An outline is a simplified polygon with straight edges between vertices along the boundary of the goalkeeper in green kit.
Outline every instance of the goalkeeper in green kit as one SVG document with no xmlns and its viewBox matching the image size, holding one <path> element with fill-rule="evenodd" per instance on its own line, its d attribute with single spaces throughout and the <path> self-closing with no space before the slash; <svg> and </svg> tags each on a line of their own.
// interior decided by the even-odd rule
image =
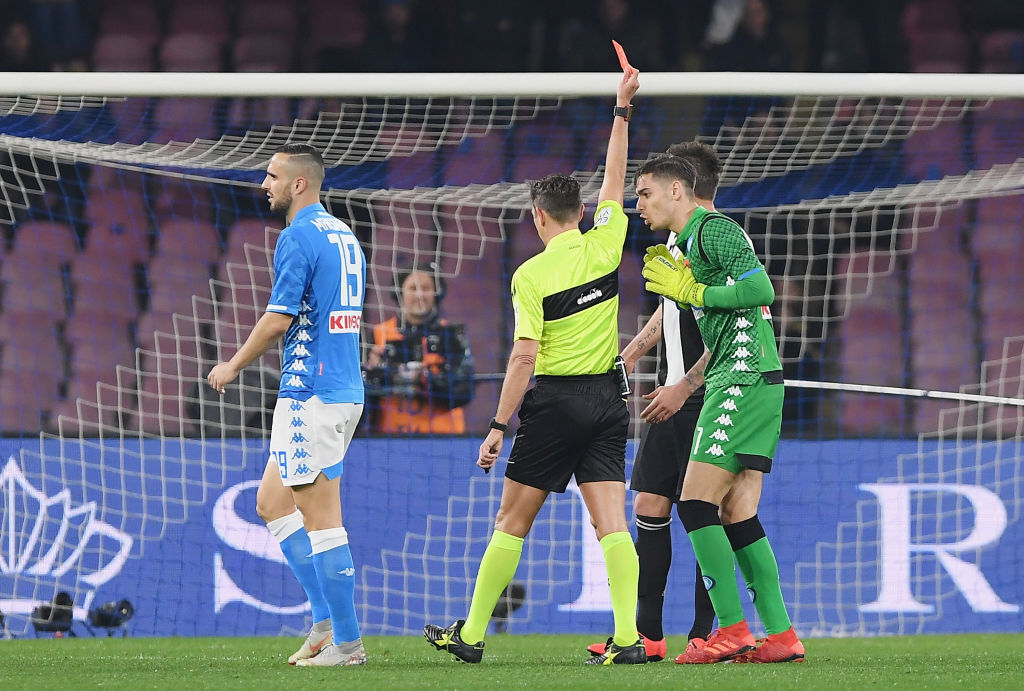
<svg viewBox="0 0 1024 691">
<path fill-rule="evenodd" d="M 706 395 L 695 430 L 688 469 L 683 484 L 678 511 L 690 539 L 720 625 L 702 648 L 689 649 L 675 660 L 679 663 L 750 662 L 802 662 L 805 650 L 792 627 L 781 592 L 777 562 L 757 514 L 764 474 L 770 472 L 781 429 L 784 388 L 769 306 L 774 301 L 774 289 L 743 228 L 727 217 L 696 205 L 693 189 L 696 174 L 691 164 L 683 158 L 665 154 L 648 159 L 636 174 L 637 210 L 652 230 L 674 231 L 685 259 L 674 259 L 664 244 L 647 249 L 643 272 L 647 289 L 692 309 L 710 357 L 705 373 Z M 755 641 L 744 617 L 733 566 L 738 564 L 756 609 L 769 635 L 759 643 Z"/>
</svg>

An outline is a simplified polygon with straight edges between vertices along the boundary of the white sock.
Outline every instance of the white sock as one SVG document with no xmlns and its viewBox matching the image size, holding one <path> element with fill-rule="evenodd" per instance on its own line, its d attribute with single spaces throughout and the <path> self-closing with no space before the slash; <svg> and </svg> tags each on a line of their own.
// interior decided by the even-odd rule
<svg viewBox="0 0 1024 691">
<path fill-rule="evenodd" d="M 268 522 L 267 527 L 278 542 L 282 542 L 300 529 L 304 528 L 303 517 L 300 511 L 297 508 L 294 513 L 285 516 Z"/>
<path fill-rule="evenodd" d="M 347 545 L 348 541 L 347 530 L 343 527 L 339 527 L 322 530 L 308 532 L 312 550 L 312 554 L 318 554 L 340 546 Z"/>
</svg>

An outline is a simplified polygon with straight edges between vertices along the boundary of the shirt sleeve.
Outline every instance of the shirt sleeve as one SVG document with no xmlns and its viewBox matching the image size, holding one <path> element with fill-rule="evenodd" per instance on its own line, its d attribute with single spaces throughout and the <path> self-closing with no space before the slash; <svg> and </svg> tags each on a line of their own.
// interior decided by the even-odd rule
<svg viewBox="0 0 1024 691">
<path fill-rule="evenodd" d="M 294 234 L 285 232 L 279 236 L 274 255 L 274 279 L 266 311 L 298 315 L 302 300 L 312 275 L 312 264 L 301 244 Z"/>
<path fill-rule="evenodd" d="M 701 233 L 700 242 L 712 263 L 723 268 L 733 280 L 738 281 L 764 269 L 754 250 L 749 238 L 739 225 L 723 219 L 715 219 L 708 222 Z"/>
<path fill-rule="evenodd" d="M 605 200 L 599 204 L 595 211 L 593 227 L 588 233 L 601 238 L 602 244 L 606 244 L 609 248 L 621 252 L 623 246 L 628 225 L 628 219 L 621 205 L 616 200 Z"/>
<path fill-rule="evenodd" d="M 543 306 L 541 297 L 536 290 L 535 284 L 522 276 L 522 266 L 513 275 L 511 290 L 512 294 L 512 304 L 515 324 L 513 340 L 523 339 L 540 340 L 543 329 Z"/>
</svg>

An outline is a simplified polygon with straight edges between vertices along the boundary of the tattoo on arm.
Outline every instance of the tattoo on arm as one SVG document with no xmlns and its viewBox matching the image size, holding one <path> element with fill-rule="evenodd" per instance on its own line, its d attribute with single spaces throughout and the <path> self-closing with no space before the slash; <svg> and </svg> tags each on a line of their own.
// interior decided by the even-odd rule
<svg viewBox="0 0 1024 691">
<path fill-rule="evenodd" d="M 711 353 L 706 347 L 703 355 L 685 375 L 684 378 L 690 387 L 692 392 L 700 388 L 704 383 L 704 373 L 710 358 Z"/>
</svg>

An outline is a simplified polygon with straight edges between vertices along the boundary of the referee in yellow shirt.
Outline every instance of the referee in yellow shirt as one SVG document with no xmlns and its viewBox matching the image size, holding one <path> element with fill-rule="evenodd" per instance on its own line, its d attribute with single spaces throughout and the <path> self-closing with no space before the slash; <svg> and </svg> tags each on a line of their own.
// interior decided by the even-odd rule
<svg viewBox="0 0 1024 691">
<path fill-rule="evenodd" d="M 584 235 L 578 230 L 584 211 L 578 182 L 569 176 L 552 175 L 531 184 L 532 215 L 545 250 L 522 264 L 512 278 L 512 300 L 515 317 L 514 343 L 491 431 L 481 445 L 477 465 L 488 470 L 498 459 L 508 421 L 521 401 L 520 425 L 508 462 L 494 531 L 480 565 L 468 616 L 446 628 L 427 624 L 423 634 L 438 650 L 446 650 L 467 663 L 482 660 L 486 629 L 497 600 L 516 572 L 525 538 L 550 491 L 562 493 L 574 475 L 597 531 L 606 561 L 615 623 L 614 637 L 604 654 L 587 659 L 588 664 L 644 664 L 648 659 L 635 625 L 639 564 L 625 518 L 625 453 L 629 416 L 613 364 L 618 351 L 618 271 L 628 222 L 622 208 L 630 100 L 639 87 L 637 70 L 628 68 L 618 86 L 605 171 L 593 228 Z M 526 392 L 533 374 L 537 375 L 536 387 Z"/>
</svg>

